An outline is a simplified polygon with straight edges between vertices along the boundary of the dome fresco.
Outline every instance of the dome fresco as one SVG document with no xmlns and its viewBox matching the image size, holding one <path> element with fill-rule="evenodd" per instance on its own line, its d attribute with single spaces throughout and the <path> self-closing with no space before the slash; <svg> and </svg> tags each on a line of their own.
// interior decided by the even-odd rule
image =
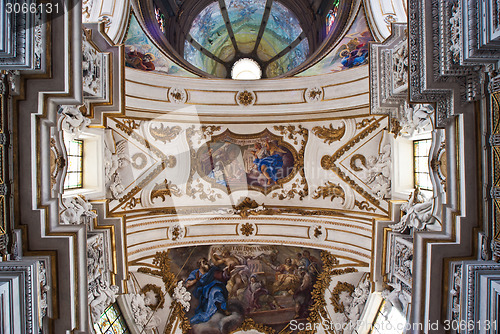
<svg viewBox="0 0 500 334">
<path fill-rule="evenodd" d="M 285 73 L 304 62 L 309 54 L 309 40 L 303 37 L 303 30 L 298 19 L 294 13 L 279 1 L 273 1 L 268 18 L 265 17 L 266 0 L 225 0 L 225 4 L 229 21 L 229 27 L 226 27 L 225 20 L 218 2 L 212 3 L 203 9 L 194 19 L 189 30 L 188 39 L 184 46 L 184 58 L 198 68 L 212 75 L 219 77 L 227 77 L 227 71 L 236 60 L 246 57 L 250 57 L 259 63 L 265 70 L 266 77 L 274 77 Z M 231 33 L 234 33 L 235 46 L 231 40 Z M 212 55 L 208 57 L 207 52 Z"/>
</svg>

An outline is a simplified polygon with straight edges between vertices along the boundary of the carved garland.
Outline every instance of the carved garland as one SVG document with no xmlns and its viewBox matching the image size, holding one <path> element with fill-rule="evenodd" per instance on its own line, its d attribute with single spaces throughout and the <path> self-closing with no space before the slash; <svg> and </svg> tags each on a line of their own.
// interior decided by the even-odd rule
<svg viewBox="0 0 500 334">
<path fill-rule="evenodd" d="M 340 280 L 332 291 L 331 301 L 333 306 L 336 313 L 344 313 L 345 311 L 345 306 L 342 301 L 341 303 L 340 296 L 342 292 L 346 292 L 350 295 L 354 292 L 355 288 L 355 286 L 349 283 L 345 282 L 340 282 Z"/>
<path fill-rule="evenodd" d="M 321 318 L 325 319 L 329 319 L 326 310 L 326 302 L 324 297 L 326 289 L 329 287 L 332 277 L 349 273 L 357 272 L 358 270 L 354 268 L 336 269 L 335 268 L 339 263 L 338 259 L 330 253 L 323 251 L 321 254 L 321 258 L 324 265 L 323 267 L 323 271 L 319 274 L 318 279 L 314 286 L 314 289 L 312 293 L 313 304 L 310 309 L 308 320 L 312 324 L 321 322 Z M 310 333 L 314 333 L 314 329 L 308 332 Z"/>
</svg>

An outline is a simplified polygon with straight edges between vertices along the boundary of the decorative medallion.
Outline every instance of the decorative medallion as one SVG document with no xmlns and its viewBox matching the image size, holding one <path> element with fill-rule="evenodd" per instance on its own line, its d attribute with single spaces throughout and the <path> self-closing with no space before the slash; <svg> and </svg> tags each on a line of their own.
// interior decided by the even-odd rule
<svg viewBox="0 0 500 334">
<path fill-rule="evenodd" d="M 310 88 L 306 89 L 305 94 L 304 92 L 305 100 L 308 102 L 317 102 L 322 100 L 323 96 L 323 91 L 322 89 L 317 87 L 312 87 L 314 88 Z"/>
<path fill-rule="evenodd" d="M 326 231 L 324 227 L 320 225 L 315 225 L 311 227 L 309 231 L 309 236 L 312 240 L 319 241 L 324 241 L 326 238 Z"/>
<path fill-rule="evenodd" d="M 244 90 L 246 91 L 241 91 L 237 93 L 237 101 L 238 105 L 243 106 L 249 106 L 254 104 L 256 99 L 256 97 L 254 93 L 250 91 Z"/>
<path fill-rule="evenodd" d="M 187 99 L 187 93 L 185 89 L 179 88 L 175 88 L 173 87 L 169 89 L 168 94 L 169 100 L 175 103 L 180 104 L 186 103 Z"/>
<path fill-rule="evenodd" d="M 240 224 L 238 227 L 239 234 L 243 235 L 247 237 L 252 236 L 256 234 L 256 228 L 255 224 L 247 222 L 247 223 Z"/>
<path fill-rule="evenodd" d="M 178 223 L 176 224 L 175 224 L 169 229 L 168 233 L 169 238 L 173 241 L 177 241 L 185 237 L 185 227 Z"/>
</svg>

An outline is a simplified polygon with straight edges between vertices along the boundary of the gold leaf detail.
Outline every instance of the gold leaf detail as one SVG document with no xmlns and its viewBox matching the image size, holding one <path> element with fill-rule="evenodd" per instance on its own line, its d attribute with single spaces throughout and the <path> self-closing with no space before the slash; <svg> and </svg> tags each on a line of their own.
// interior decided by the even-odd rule
<svg viewBox="0 0 500 334">
<path fill-rule="evenodd" d="M 323 126 L 324 127 L 317 126 L 312 129 L 313 133 L 315 133 L 319 138 L 324 140 L 324 142 L 330 144 L 335 141 L 340 141 L 343 137 L 345 133 L 345 126 L 344 122 L 341 126 L 335 129 L 331 123 L 329 127 Z"/>
<path fill-rule="evenodd" d="M 180 189 L 174 184 L 173 185 L 171 181 L 165 180 L 164 180 L 163 184 L 161 183 L 158 184 L 154 187 L 150 197 L 151 199 L 152 200 L 156 198 L 161 198 L 163 202 L 164 201 L 165 201 L 167 196 L 170 197 L 173 195 L 177 197 L 183 196 L 182 195 L 182 193 Z"/>
<path fill-rule="evenodd" d="M 341 186 L 339 184 L 335 184 L 329 181 L 323 186 L 320 186 L 315 192 L 313 196 L 314 199 L 317 199 L 321 197 L 324 199 L 327 197 L 331 197 L 331 201 L 332 201 L 336 198 L 342 198 L 345 202 L 345 193 Z"/>
<path fill-rule="evenodd" d="M 345 305 L 340 300 L 340 296 L 342 292 L 346 292 L 350 295 L 354 292 L 355 288 L 355 286 L 349 283 L 345 282 L 341 282 L 339 281 L 331 293 L 332 293 L 331 301 L 333 306 L 336 313 L 344 313 L 345 311 Z"/>
<path fill-rule="evenodd" d="M 151 135 L 156 139 L 165 143 L 170 142 L 178 136 L 178 135 L 182 130 L 183 129 L 179 126 L 168 127 L 164 127 L 164 124 L 160 124 L 160 128 L 153 128 L 153 126 L 150 130 Z"/>
</svg>

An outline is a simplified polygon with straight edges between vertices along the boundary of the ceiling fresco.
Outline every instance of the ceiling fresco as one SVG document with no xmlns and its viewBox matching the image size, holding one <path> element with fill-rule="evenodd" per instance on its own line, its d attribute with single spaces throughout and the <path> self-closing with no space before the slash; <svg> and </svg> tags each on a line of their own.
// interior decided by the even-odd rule
<svg viewBox="0 0 500 334">
<path fill-rule="evenodd" d="M 326 251 L 298 247 L 255 244 L 221 245 L 181 247 L 158 252 L 154 255 L 129 263 L 135 289 L 148 296 L 147 302 L 154 311 L 149 321 L 162 332 L 175 332 L 179 329 L 184 333 L 234 333 L 240 331 L 256 330 L 262 333 L 297 333 L 303 325 L 318 323 L 321 316 L 347 324 L 358 317 L 362 310 L 353 311 L 355 304 L 365 302 L 369 292 L 369 286 L 366 282 L 366 268 L 350 260 L 337 257 Z M 354 290 L 363 300 L 353 298 Z"/>
<path fill-rule="evenodd" d="M 220 8 L 217 2 L 210 4 L 199 13 L 192 23 L 189 33 L 194 42 L 186 41 L 184 49 L 184 58 L 200 69 L 210 74 L 226 78 L 227 72 L 222 70 L 223 64 L 230 63 L 235 60 L 235 55 L 250 55 L 254 50 L 258 61 L 264 63 L 270 60 L 288 47 L 302 34 L 303 30 L 297 17 L 286 7 L 278 1 L 273 1 L 263 33 L 262 38 L 258 40 L 259 33 L 265 13 L 266 0 L 226 0 L 225 4 L 230 24 L 230 30 L 234 33 L 237 49 L 233 45 Z M 293 53 L 288 52 L 272 65 L 272 69 L 266 72 L 268 77 L 273 77 L 284 73 L 305 61 L 309 53 L 309 43 L 306 37 L 299 45 L 294 47 Z M 217 58 L 217 62 L 201 53 L 202 47 Z"/>
<path fill-rule="evenodd" d="M 145 71 L 159 72 L 160 73 L 176 76 L 191 77 L 197 77 L 181 67 L 170 59 L 161 51 L 157 47 L 148 37 L 141 27 L 133 12 L 130 16 L 130 20 L 124 43 L 125 45 L 125 54 L 126 66 L 129 67 Z"/>
<path fill-rule="evenodd" d="M 265 0 L 225 0 L 225 4 L 228 12 L 228 14 L 238 47 L 242 53 L 249 53 L 253 51 L 264 13 L 264 10 L 266 2 Z"/>
<path fill-rule="evenodd" d="M 297 74 L 296 76 L 311 76 L 346 70 L 363 65 L 368 64 L 368 58 L 369 54 L 368 49 L 368 42 L 373 41 L 374 39 L 368 27 L 363 7 L 361 7 L 356 19 L 347 33 L 334 49 L 327 54 L 324 58 L 314 65 L 304 71 Z"/>
<path fill-rule="evenodd" d="M 384 117 L 368 116 L 297 125 L 265 125 L 203 126 L 192 124 L 167 122 L 160 119 L 110 118 L 106 150 L 110 168 L 106 171 L 110 212 L 115 214 L 142 211 L 152 211 L 169 208 L 176 212 L 193 207 L 206 207 L 206 212 L 225 207 L 233 209 L 245 196 L 269 206 L 281 205 L 331 209 L 365 214 L 386 215 L 388 211 L 388 199 L 390 192 L 390 174 L 391 152 L 386 133 L 387 121 Z"/>
<path fill-rule="evenodd" d="M 303 63 L 306 60 L 309 53 L 309 44 L 306 38 L 288 53 L 269 64 L 266 70 L 268 77 L 274 77 L 282 75 Z"/>
</svg>

